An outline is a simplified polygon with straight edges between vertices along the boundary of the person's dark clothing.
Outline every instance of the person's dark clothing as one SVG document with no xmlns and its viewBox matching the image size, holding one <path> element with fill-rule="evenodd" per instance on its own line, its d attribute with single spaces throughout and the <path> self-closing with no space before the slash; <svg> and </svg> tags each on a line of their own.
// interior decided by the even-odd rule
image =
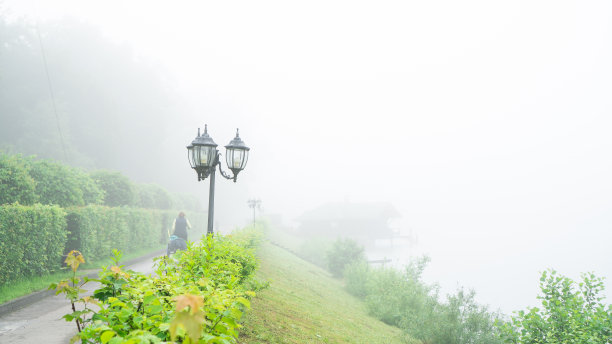
<svg viewBox="0 0 612 344">
<path fill-rule="evenodd" d="M 175 226 L 174 235 L 178 236 L 186 241 L 188 240 L 187 227 L 187 220 L 183 217 L 177 217 L 175 221 Z"/>
</svg>

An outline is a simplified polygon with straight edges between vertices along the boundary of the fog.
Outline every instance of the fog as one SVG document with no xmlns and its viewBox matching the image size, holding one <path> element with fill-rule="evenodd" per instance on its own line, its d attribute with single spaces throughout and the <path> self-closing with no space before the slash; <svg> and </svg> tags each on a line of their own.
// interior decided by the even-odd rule
<svg viewBox="0 0 612 344">
<path fill-rule="evenodd" d="M 67 16 L 90 24 L 112 42 L 130 47 L 137 59 L 152 64 L 166 79 L 171 94 L 163 120 L 148 122 L 145 115 L 136 118 L 147 125 L 131 134 L 135 138 L 154 135 L 159 146 L 153 157 L 159 173 L 138 173 L 138 153 L 129 168 L 124 163 L 124 173 L 183 192 L 198 192 L 206 202 L 209 183 L 198 183 L 187 162 L 185 146 L 197 135 L 197 128 L 208 124 L 209 133 L 220 147 L 233 139 L 236 127 L 251 150 L 248 166 L 235 183 L 217 178 L 216 225 L 223 231 L 249 222 L 251 214 L 246 202 L 251 197 L 261 198 L 265 214 L 280 214 L 288 227 L 297 226 L 295 219 L 304 212 L 327 202 L 389 202 L 403 215 L 398 225 L 403 232 L 411 230 L 419 237 L 415 253 L 432 257 L 424 278 L 439 283 L 445 292 L 459 285 L 477 290 L 477 300 L 507 313 L 535 304 L 539 272 L 551 267 L 576 279 L 581 272 L 592 271 L 607 278 L 608 296 L 612 274 L 612 134 L 612 3 L 605 1 L 425 1 L 233 1 L 229 2 L 73 1 L 12 1 L 0 2 L 5 13 L 37 23 L 42 30 Z"/>
</svg>

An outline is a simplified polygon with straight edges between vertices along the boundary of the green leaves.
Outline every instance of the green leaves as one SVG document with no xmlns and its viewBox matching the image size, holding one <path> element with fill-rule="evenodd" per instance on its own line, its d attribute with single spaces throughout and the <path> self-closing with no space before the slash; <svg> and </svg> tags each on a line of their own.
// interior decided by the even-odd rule
<svg viewBox="0 0 612 344">
<path fill-rule="evenodd" d="M 0 205 L 0 232 L 2 236 L 0 243 L 0 284 L 5 284 L 19 277 L 46 274 L 54 271 L 58 271 L 61 267 L 62 255 L 67 238 L 65 216 L 65 211 L 56 206 L 47 206 L 38 204 L 30 206 L 16 204 L 10 205 Z"/>
<path fill-rule="evenodd" d="M 101 343 L 104 344 L 108 343 L 116 334 L 114 331 L 106 331 L 101 334 L 100 339 Z"/>
<path fill-rule="evenodd" d="M 240 234 L 230 238 L 219 235 L 215 237 L 203 237 L 201 245 L 190 244 L 187 250 L 179 252 L 171 259 L 157 258 L 157 275 L 147 276 L 131 271 L 125 271 L 118 263 L 119 252 L 115 252 L 114 266 L 103 268 L 98 279 L 103 286 L 95 291 L 93 298 L 84 301 L 90 304 L 97 300 L 100 309 L 88 318 L 83 317 L 92 312 L 89 308 L 82 312 L 75 310 L 63 318 L 80 321 L 84 326 L 78 337 L 84 342 L 117 343 L 154 343 L 174 341 L 185 343 L 235 343 L 243 312 L 251 306 L 248 297 L 254 296 L 253 292 L 244 289 L 257 267 L 257 262 L 253 253 L 253 241 Z"/>
<path fill-rule="evenodd" d="M 370 314 L 388 324 L 399 327 L 411 336 L 421 340 L 425 343 L 462 344 L 466 343 L 475 344 L 491 344 L 500 343 L 500 339 L 496 335 L 496 330 L 493 325 L 496 315 L 489 312 L 486 307 L 478 305 L 474 299 L 474 292 L 460 289 L 454 294 L 448 295 L 445 301 L 439 299 L 436 285 L 428 285 L 421 281 L 421 275 L 429 259 L 424 257 L 411 262 L 403 271 L 390 268 L 373 268 L 364 263 L 351 264 L 345 269 L 344 276 L 347 290 L 354 295 L 363 298 Z"/>
<path fill-rule="evenodd" d="M 582 280 L 578 284 L 566 277 L 558 275 L 554 269 L 542 272 L 540 279 L 541 295 L 538 296 L 543 308 L 532 307 L 526 311 L 518 311 L 509 323 L 499 325 L 506 343 L 542 344 L 563 343 L 591 343 L 604 344 L 609 342 L 612 337 L 612 306 L 600 303 L 604 298 L 600 295 L 604 290 L 603 278 L 598 278 L 592 273 L 582 274 Z"/>
<path fill-rule="evenodd" d="M 351 239 L 345 238 L 347 239 L 339 239 L 334 242 L 332 248 L 328 251 L 326 256 L 329 270 L 335 277 L 343 277 L 345 267 L 351 264 L 360 262 L 365 260 L 364 248 Z"/>
<path fill-rule="evenodd" d="M 184 336 L 189 338 L 192 342 L 197 342 L 201 335 L 202 325 L 204 321 L 204 316 L 201 311 L 197 310 L 196 312 L 184 311 L 177 311 L 175 317 L 172 321 L 169 329 L 170 331 L 173 342 L 177 337 L 179 333 L 177 331 L 180 326 L 184 331 Z"/>
<path fill-rule="evenodd" d="M 30 161 L 30 174 L 36 182 L 36 192 L 42 204 L 55 204 L 62 207 L 77 206 L 83 206 L 91 203 L 96 204 L 101 204 L 104 195 L 103 190 L 99 188 L 88 174 L 79 169 L 47 160 Z"/>
<path fill-rule="evenodd" d="M 18 155 L 8 155 L 0 152 L 0 205 L 18 202 L 22 204 L 30 205 L 38 200 L 38 196 L 35 191 L 36 186 L 36 182 L 29 174 L 30 169 L 29 164 L 29 160 Z"/>
<path fill-rule="evenodd" d="M 118 172 L 106 171 L 99 170 L 92 173 L 91 175 L 98 187 L 104 190 L 104 204 L 111 207 L 136 205 L 135 204 L 137 196 L 134 185 L 132 183 L 127 177 Z"/>
</svg>

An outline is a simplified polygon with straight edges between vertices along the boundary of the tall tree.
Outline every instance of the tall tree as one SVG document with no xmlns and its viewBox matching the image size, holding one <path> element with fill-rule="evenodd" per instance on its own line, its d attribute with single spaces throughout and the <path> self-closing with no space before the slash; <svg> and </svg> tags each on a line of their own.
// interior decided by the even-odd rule
<svg viewBox="0 0 612 344">
<path fill-rule="evenodd" d="M 169 124 L 173 102 L 171 91 L 163 79 L 161 70 L 136 58 L 130 46 L 112 43 L 98 31 L 85 23 L 69 20 L 42 24 L 38 26 L 21 21 L 8 23 L 6 19 L 0 18 L 0 125 L 0 149 L 64 161 L 74 165 L 120 170 L 134 175 L 138 173 L 148 179 L 154 179 L 154 174 L 159 173 L 159 162 L 164 160 L 159 154 L 165 131 Z"/>
</svg>

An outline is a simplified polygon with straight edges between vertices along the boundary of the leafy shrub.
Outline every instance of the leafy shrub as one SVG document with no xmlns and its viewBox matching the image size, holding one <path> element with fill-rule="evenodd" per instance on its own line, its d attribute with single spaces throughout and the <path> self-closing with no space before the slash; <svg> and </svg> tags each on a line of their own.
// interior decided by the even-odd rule
<svg viewBox="0 0 612 344">
<path fill-rule="evenodd" d="M 332 246 L 326 255 L 328 267 L 333 276 L 338 277 L 342 277 L 346 266 L 354 262 L 365 261 L 364 248 L 356 243 L 354 240 L 348 238 L 342 239 L 338 238 L 332 245 Z"/>
<path fill-rule="evenodd" d="M 461 288 L 454 294 L 448 295 L 446 302 L 442 303 L 435 302 L 432 298 L 432 309 L 431 316 L 427 321 L 419 326 L 403 323 L 399 326 L 406 329 L 411 333 L 427 342 L 436 343 L 453 343 L 460 344 L 464 343 L 479 344 L 489 344 L 502 343 L 498 329 L 495 327 L 496 319 L 501 315 L 489 312 L 487 308 L 477 304 L 474 298 L 476 292 L 472 291 L 466 291 Z"/>
<path fill-rule="evenodd" d="M 136 204 L 138 207 L 152 209 L 171 209 L 173 205 L 173 201 L 169 193 L 164 189 L 157 185 L 153 184 L 137 184 L 135 188 L 138 198 Z"/>
<path fill-rule="evenodd" d="M 581 343 L 606 344 L 612 342 L 612 306 L 603 304 L 601 293 L 605 290 L 603 278 L 596 277 L 593 273 L 583 274 L 581 282 L 576 283 L 569 278 L 558 275 L 556 271 L 550 270 L 542 273 L 540 280 L 541 295 L 537 297 L 541 302 L 542 308 L 533 307 L 515 314 L 509 322 L 499 325 L 506 343 L 519 343 L 524 344 Z"/>
<path fill-rule="evenodd" d="M 125 176 L 118 172 L 102 171 L 96 171 L 91 173 L 91 177 L 95 180 L 96 184 L 105 192 L 104 201 L 104 205 L 114 207 L 135 205 L 137 196 L 134 187 L 130 180 Z"/>
<path fill-rule="evenodd" d="M 60 266 L 60 261 L 66 241 L 65 220 L 65 212 L 57 206 L 47 206 L 38 204 L 33 206 L 24 206 L 17 204 L 0 206 L 0 284 L 5 284 L 20 277 L 44 274 L 58 270 Z"/>
<path fill-rule="evenodd" d="M 357 262 L 350 264 L 345 267 L 344 275 L 345 287 L 348 292 L 353 295 L 361 298 L 365 298 L 369 294 L 368 284 L 370 280 L 372 274 L 374 273 L 371 269 L 367 262 Z"/>
<path fill-rule="evenodd" d="M 370 313 L 384 322 L 398 327 L 402 324 L 409 326 L 421 327 L 422 323 L 427 321 L 428 316 L 431 312 L 437 292 L 436 288 L 422 283 L 420 279 L 423 270 L 429 258 L 423 258 L 413 262 L 402 271 L 391 268 L 382 268 L 370 269 L 370 277 L 366 284 L 366 304 Z M 408 333 L 413 334 L 420 339 L 415 333 L 408 328 Z"/>
<path fill-rule="evenodd" d="M 438 288 L 434 285 L 427 285 L 421 281 L 421 275 L 430 259 L 424 257 L 411 262 L 403 271 L 390 268 L 373 268 L 362 262 L 348 265 L 345 270 L 344 275 L 347 290 L 353 295 L 364 298 L 368 310 L 371 315 L 388 324 L 399 327 L 411 336 L 429 344 L 491 344 L 502 343 L 494 326 L 496 315 L 489 313 L 485 307 L 475 304 L 473 292 L 466 292 L 461 289 L 456 293 L 448 296 L 446 302 L 439 302 L 438 297 Z"/>
<path fill-rule="evenodd" d="M 103 204 L 105 197 L 105 191 L 101 188 L 99 186 L 91 176 L 81 171 L 78 171 L 80 182 L 80 187 L 83 193 L 83 201 L 84 205 L 99 205 Z"/>
<path fill-rule="evenodd" d="M 35 191 L 36 187 L 36 181 L 29 175 L 29 165 L 27 160 L 18 155 L 9 155 L 0 153 L 0 204 L 10 204 L 16 202 L 26 205 L 30 205 L 36 202 L 38 198 Z"/>
<path fill-rule="evenodd" d="M 92 203 L 97 204 L 102 202 L 104 195 L 103 191 L 99 188 L 91 177 L 82 171 L 75 168 L 45 160 L 39 160 L 30 162 L 31 167 L 29 173 L 36 182 L 36 192 L 42 204 L 56 204 L 63 207 L 74 206 L 81 206 Z"/>
<path fill-rule="evenodd" d="M 98 280 L 103 286 L 94 292 L 93 298 L 79 295 L 77 287 L 81 281 L 77 276 L 49 287 L 59 293 L 65 293 L 71 303 L 84 303 L 84 309 L 64 315 L 67 321 L 75 321 L 80 332 L 72 339 L 98 343 L 153 343 L 172 342 L 195 343 L 235 343 L 238 335 L 239 321 L 250 304 L 247 298 L 255 294 L 246 289 L 244 282 L 248 281 L 258 265 L 251 246 L 245 248 L 244 244 L 258 242 L 256 238 L 241 236 L 224 237 L 220 235 L 204 237 L 198 245 L 190 244 L 186 251 L 179 251 L 172 259 L 158 258 L 156 274 L 144 275 L 131 271 L 125 271 L 119 264 L 120 254 L 115 251 L 114 266 L 103 268 Z M 75 258 L 65 262 L 78 267 L 79 261 Z M 95 310 L 87 306 L 94 303 L 98 305 Z M 84 278 L 85 284 L 90 279 Z"/>
</svg>

